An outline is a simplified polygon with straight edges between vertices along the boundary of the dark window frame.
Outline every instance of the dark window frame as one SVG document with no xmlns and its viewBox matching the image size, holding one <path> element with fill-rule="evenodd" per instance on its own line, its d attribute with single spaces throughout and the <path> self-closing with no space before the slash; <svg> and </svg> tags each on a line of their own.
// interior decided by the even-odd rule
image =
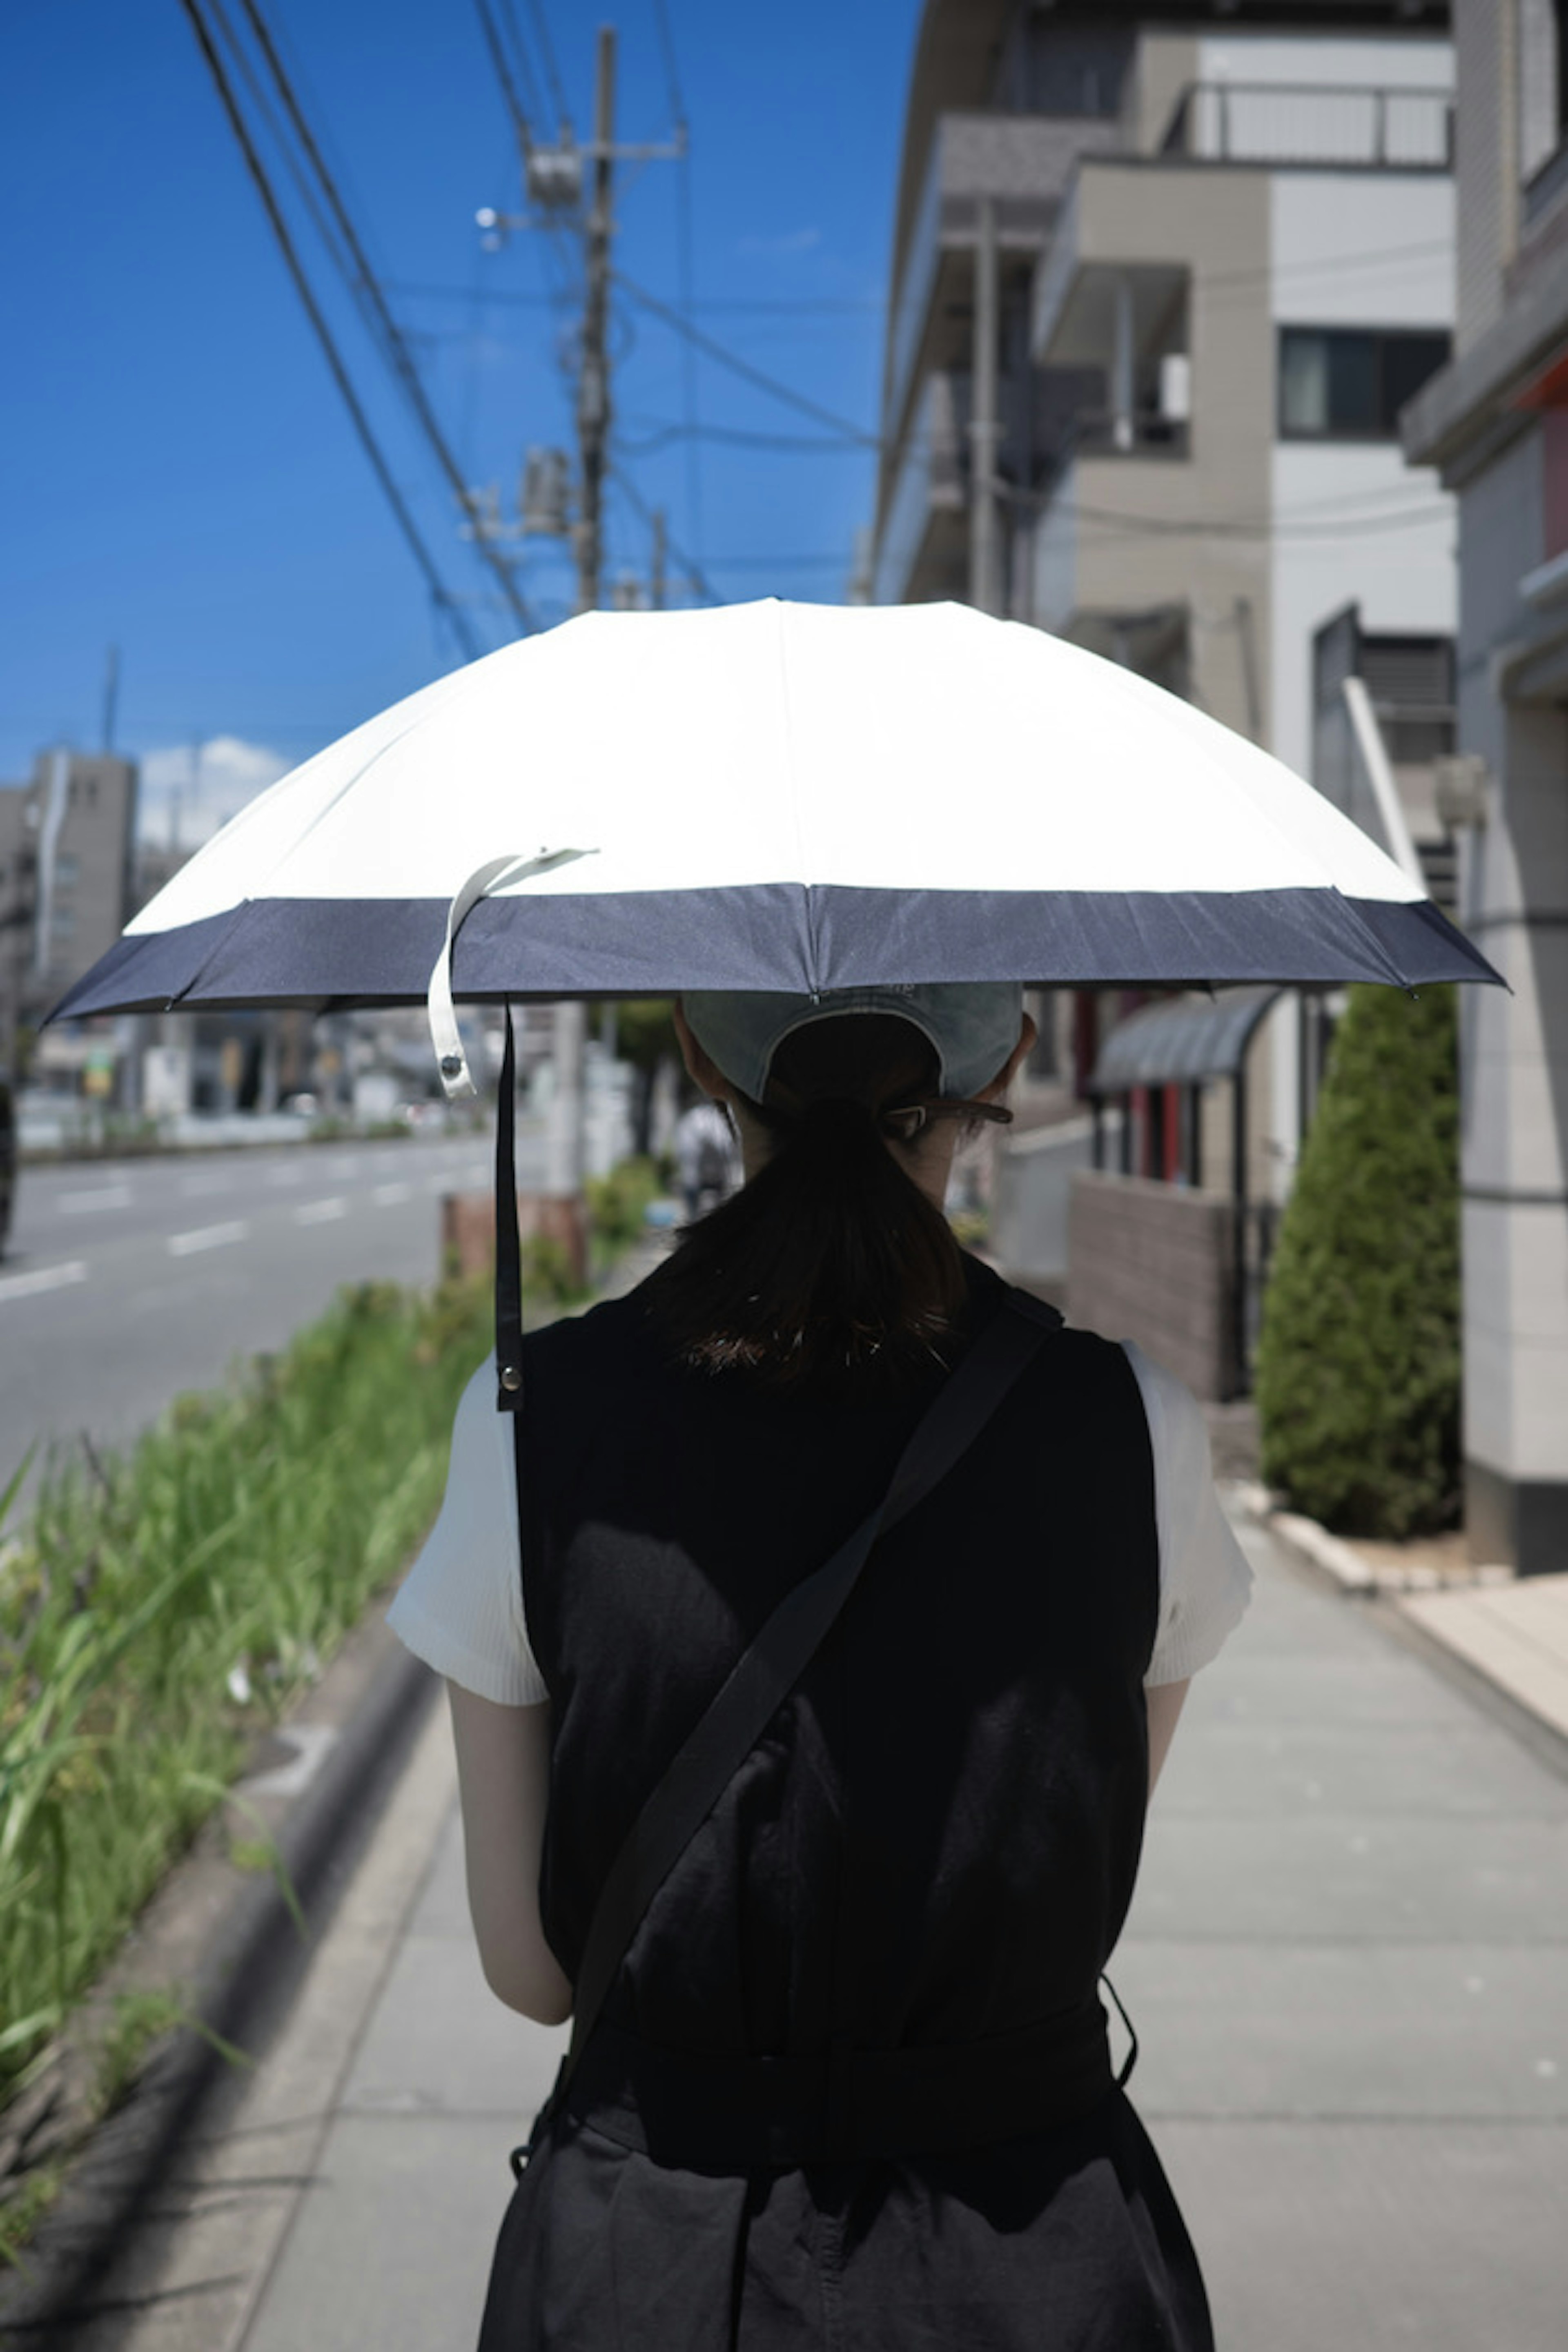
<svg viewBox="0 0 1568 2352">
<path fill-rule="evenodd" d="M 1295 322 L 1276 324 L 1276 431 L 1279 440 L 1304 444 L 1338 443 L 1383 444 L 1398 443 L 1398 412 L 1420 389 L 1419 383 L 1405 393 L 1397 407 L 1388 407 L 1386 391 L 1386 355 L 1391 346 L 1419 341 L 1442 343 L 1443 349 L 1423 383 L 1452 359 L 1453 330 L 1440 326 L 1388 328 Z M 1292 336 L 1328 341 L 1361 341 L 1373 346 L 1375 379 L 1375 410 L 1379 422 L 1307 428 L 1287 422 L 1285 401 L 1287 340 Z"/>
</svg>

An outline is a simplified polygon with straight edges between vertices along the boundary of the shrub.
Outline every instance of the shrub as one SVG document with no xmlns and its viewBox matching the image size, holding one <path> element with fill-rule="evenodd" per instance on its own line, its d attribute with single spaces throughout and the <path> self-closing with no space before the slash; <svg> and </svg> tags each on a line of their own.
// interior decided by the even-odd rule
<svg viewBox="0 0 1568 2352">
<path fill-rule="evenodd" d="M 1427 989 L 1414 1000 L 1392 989 L 1352 988 L 1281 1229 L 1265 1306 L 1256 1373 L 1264 1478 L 1301 1511 L 1342 1532 L 1394 1539 L 1454 1522 L 1458 1502 L 1460 1382 L 1457 1051 L 1452 989 Z"/>
<path fill-rule="evenodd" d="M 637 1156 L 619 1161 L 604 1178 L 587 1178 L 584 1188 L 593 1235 L 606 1255 L 613 1256 L 632 1246 L 644 1234 L 647 1208 L 663 1189 L 659 1166 L 651 1157 Z"/>
</svg>

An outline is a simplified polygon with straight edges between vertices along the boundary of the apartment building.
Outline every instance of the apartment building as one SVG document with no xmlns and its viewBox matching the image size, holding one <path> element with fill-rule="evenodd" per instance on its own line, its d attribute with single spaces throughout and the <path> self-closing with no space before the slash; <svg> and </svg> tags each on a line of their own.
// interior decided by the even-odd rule
<svg viewBox="0 0 1568 2352">
<path fill-rule="evenodd" d="M 0 788 L 0 1074 L 14 1066 L 17 1028 L 35 1024 L 69 985 L 114 943 L 132 910 L 137 782 L 135 763 L 107 754 L 90 756 L 59 749 L 40 754 L 28 783 Z"/>
<path fill-rule="evenodd" d="M 1434 761 L 1453 744 L 1454 507 L 1435 472 L 1409 469 L 1397 433 L 1400 409 L 1449 355 L 1454 306 L 1453 69 L 1447 7 L 1409 0 L 1210 0 L 1210 5 L 928 0 L 918 37 L 898 195 L 870 580 L 878 602 L 956 597 L 1066 635 L 1176 690 L 1310 775 L 1391 851 L 1447 891 L 1452 855 L 1435 805 Z M 1239 1216 L 1249 1216 L 1254 1321 L 1272 1213 L 1286 1194 L 1327 1028 L 1294 994 L 1268 1008 L 1249 1036 L 1247 1086 L 1206 1088 L 1195 1145 L 1174 1139 L 1194 1111 L 1138 1087 L 1123 1098 L 1139 1132 L 1124 1167 L 1218 1187 L 1235 1178 Z M 1062 1041 L 1082 1087 L 1123 1003 L 1079 1002 Z M 1239 1157 L 1230 1129 L 1244 1100 L 1247 1132 Z"/>
<path fill-rule="evenodd" d="M 1458 761 L 1447 776 L 1448 813 L 1460 827 L 1460 918 L 1509 982 L 1510 992 L 1475 991 L 1462 1021 L 1464 1336 L 1468 1532 L 1477 1557 L 1511 1560 L 1523 1574 L 1568 1569 L 1568 10 L 1562 0 L 1457 0 L 1458 302 L 1454 360 L 1424 387 L 1403 424 L 1412 463 L 1436 467 L 1458 501 L 1461 614 L 1458 650 Z"/>
</svg>

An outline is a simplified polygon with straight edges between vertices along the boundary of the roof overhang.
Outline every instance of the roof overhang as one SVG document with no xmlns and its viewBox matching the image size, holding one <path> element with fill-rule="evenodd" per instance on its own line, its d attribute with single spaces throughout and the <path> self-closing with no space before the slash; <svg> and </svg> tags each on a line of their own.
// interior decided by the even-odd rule
<svg viewBox="0 0 1568 2352">
<path fill-rule="evenodd" d="M 1103 1043 L 1087 1089 L 1091 1097 L 1125 1093 L 1135 1087 L 1199 1083 L 1206 1079 L 1236 1077 L 1244 1067 L 1247 1053 L 1257 1030 L 1283 991 L 1277 987 L 1232 989 L 1214 997 L 1189 996 L 1143 1008 L 1120 1023 Z"/>
</svg>

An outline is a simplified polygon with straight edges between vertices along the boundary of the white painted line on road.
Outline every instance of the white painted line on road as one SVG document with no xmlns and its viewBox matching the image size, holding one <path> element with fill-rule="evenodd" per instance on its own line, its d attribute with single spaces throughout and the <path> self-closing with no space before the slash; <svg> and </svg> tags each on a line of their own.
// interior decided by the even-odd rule
<svg viewBox="0 0 1568 2352">
<path fill-rule="evenodd" d="M 83 1213 L 131 1205 L 132 1199 L 132 1190 L 124 1185 L 62 1194 L 56 1204 L 58 1209 L 66 1213 Z"/>
<path fill-rule="evenodd" d="M 171 1256 L 184 1256 L 236 1244 L 248 1237 L 250 1228 L 247 1221 L 231 1221 L 168 1236 L 166 1246 Z"/>
<path fill-rule="evenodd" d="M 294 1221 L 300 1225 L 309 1225 L 342 1219 L 347 1213 L 347 1202 L 340 1195 L 300 1205 L 294 1213 Z"/>
<path fill-rule="evenodd" d="M 383 1206 L 395 1204 L 407 1200 L 411 1195 L 412 1187 L 407 1182 L 389 1182 L 374 1187 L 371 1196 L 374 1204 Z"/>
<path fill-rule="evenodd" d="M 87 1268 L 84 1262 L 73 1261 L 0 1278 L 0 1300 L 40 1294 L 80 1283 L 86 1279 Z"/>
</svg>

